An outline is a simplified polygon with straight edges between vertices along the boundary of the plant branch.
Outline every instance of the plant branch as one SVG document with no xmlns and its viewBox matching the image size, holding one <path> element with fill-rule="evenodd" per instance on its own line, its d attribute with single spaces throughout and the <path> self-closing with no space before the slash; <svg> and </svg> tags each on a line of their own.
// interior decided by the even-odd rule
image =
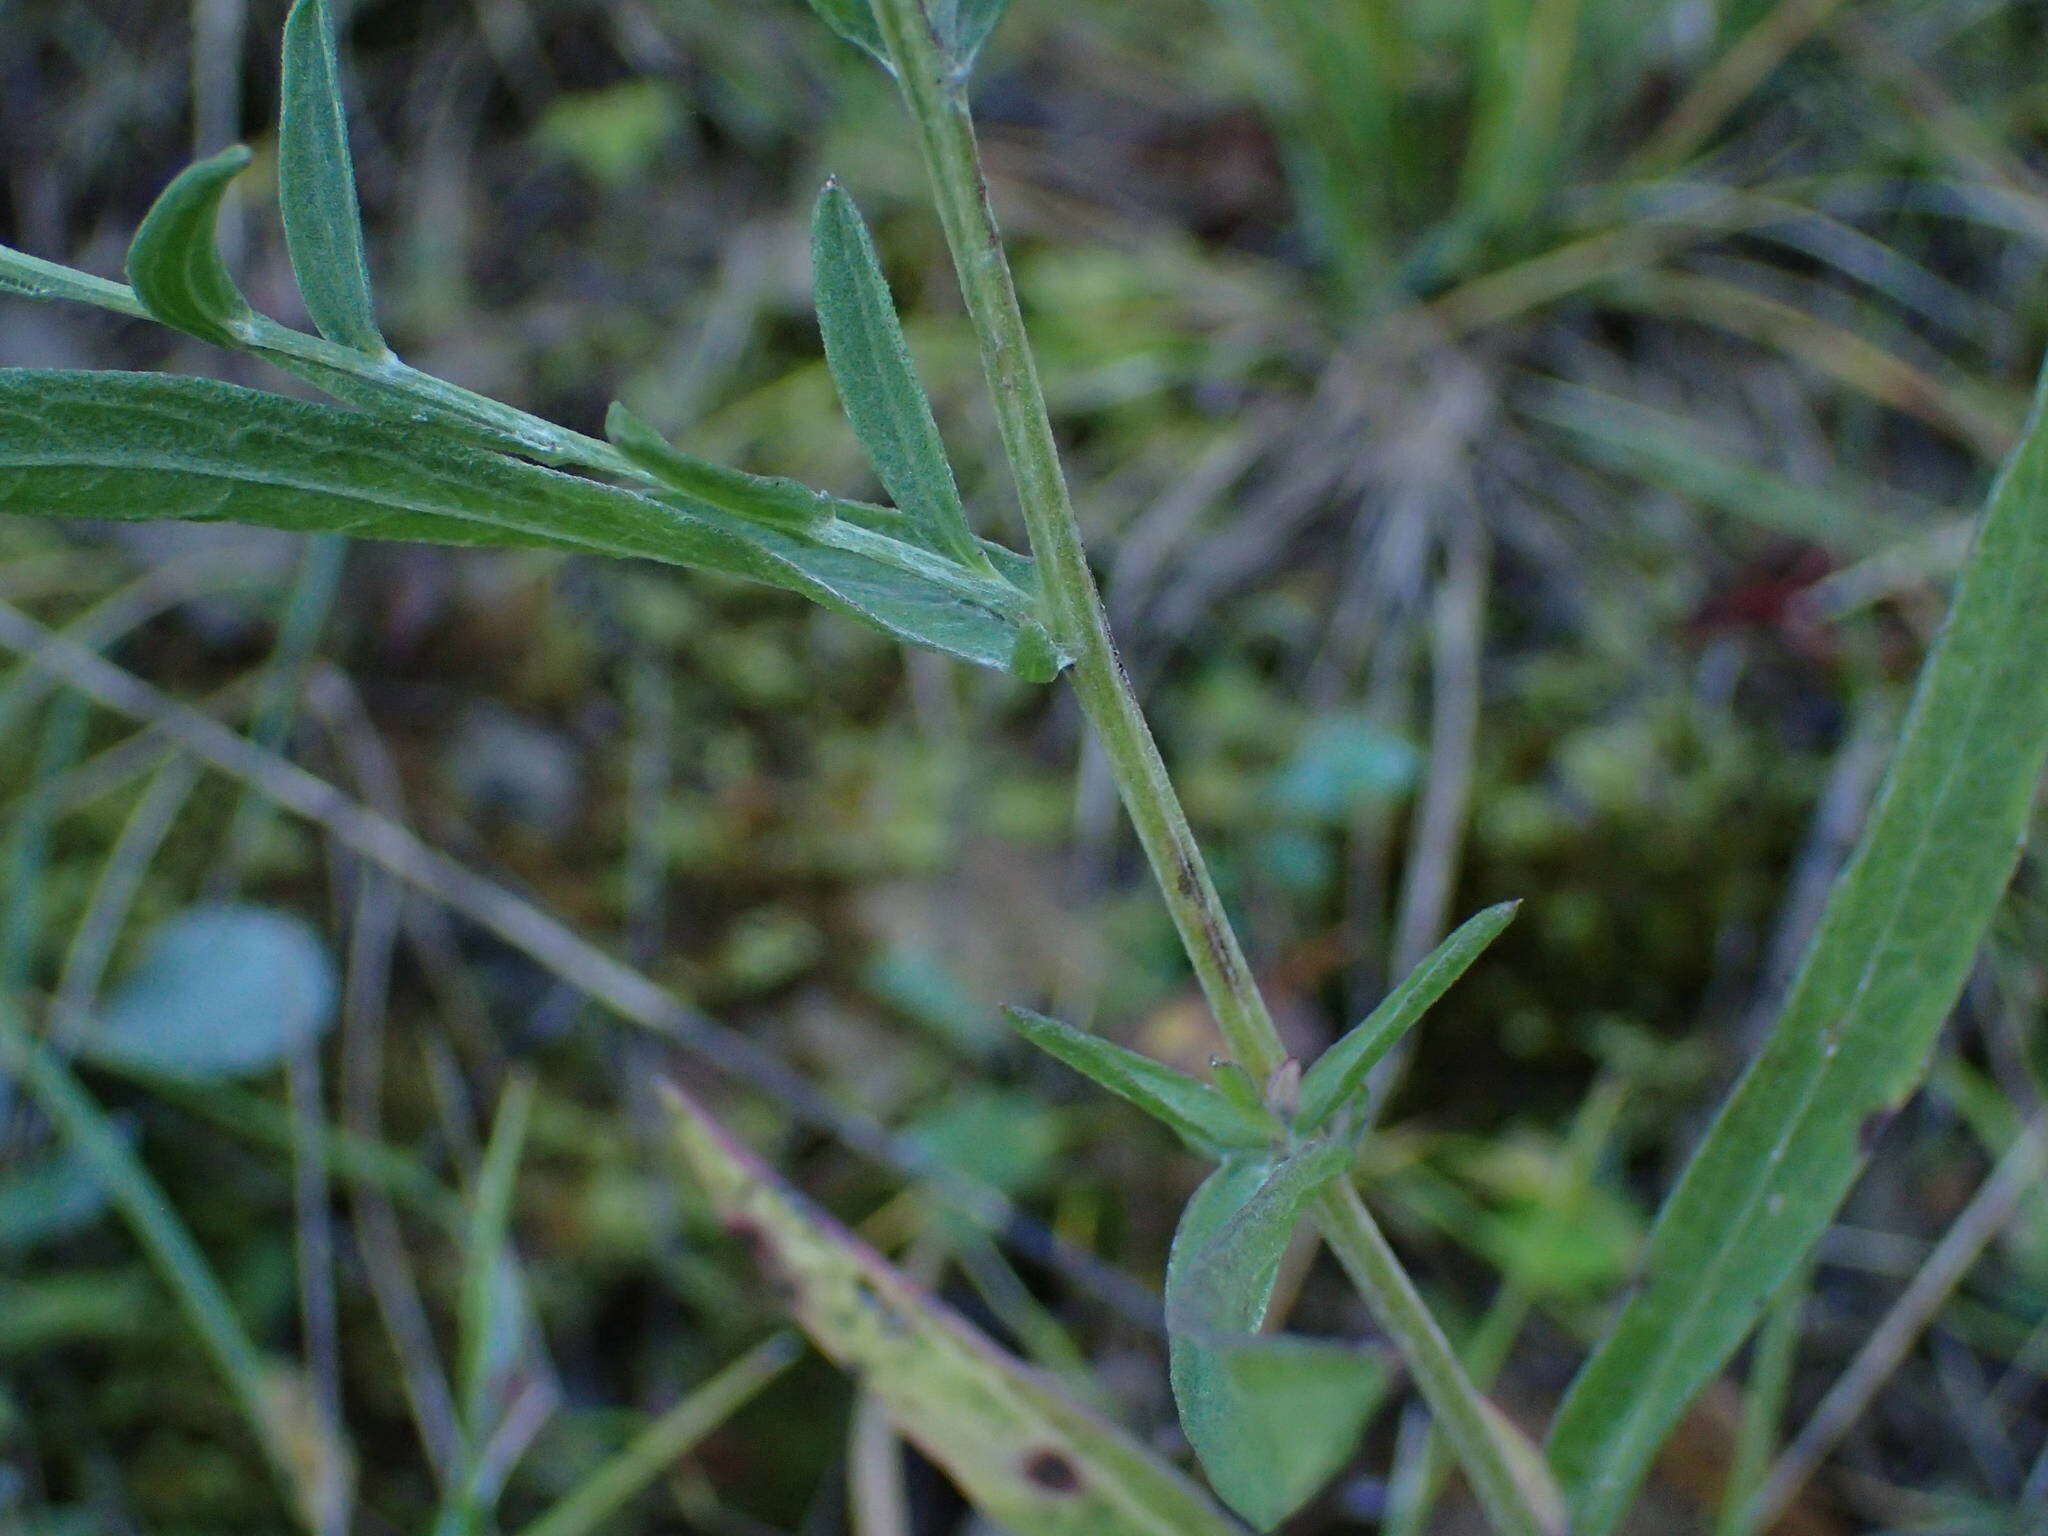
<svg viewBox="0 0 2048 1536">
<path fill-rule="evenodd" d="M 1281 1067 L 1286 1057 L 1124 670 L 1087 560 L 1013 282 L 988 198 L 961 78 L 938 44 L 921 0 L 874 0 L 874 10 L 908 109 L 918 128 L 938 212 L 982 353 L 997 419 L 1039 571 L 1048 624 L 1073 655 L 1072 684 L 1110 762 L 1112 772 L 1208 1002 L 1235 1058 L 1260 1079 Z"/>
<path fill-rule="evenodd" d="M 1073 655 L 1072 684 L 1094 730 L 1218 1026 L 1237 1061 L 1262 1079 L 1285 1063 L 1285 1052 L 1199 850 L 1121 661 L 1089 566 L 1015 290 L 982 173 L 962 77 L 934 35 L 922 0 L 872 0 L 875 15 L 906 105 L 917 126 L 937 209 L 974 327 L 1038 569 L 1050 628 Z M 1345 1180 L 1317 1204 L 1323 1231 L 1381 1324 L 1393 1337 L 1498 1529 L 1514 1536 L 1537 1536 L 1559 1525 L 1530 1486 L 1543 1486 L 1542 1465 L 1478 1393 L 1353 1187 Z"/>
<path fill-rule="evenodd" d="M 1489 1519 L 1504 1536 L 1555 1536 L 1565 1530 L 1562 1502 L 1538 1454 L 1478 1391 L 1461 1361 L 1350 1180 L 1341 1179 L 1320 1197 L 1314 1210 L 1325 1239 L 1383 1329 L 1392 1337 L 1436 1420 L 1436 1427 L 1456 1455 Z"/>
</svg>

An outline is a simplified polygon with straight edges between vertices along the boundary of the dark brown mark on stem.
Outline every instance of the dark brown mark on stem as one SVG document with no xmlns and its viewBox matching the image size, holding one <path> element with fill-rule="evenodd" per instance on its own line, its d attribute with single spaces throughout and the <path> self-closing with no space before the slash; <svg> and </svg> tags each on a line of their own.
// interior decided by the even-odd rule
<svg viewBox="0 0 2048 1536">
<path fill-rule="evenodd" d="M 1042 1448 L 1030 1453 L 1023 1464 L 1023 1475 L 1035 1486 L 1049 1493 L 1070 1494 L 1078 1492 L 1082 1485 L 1081 1475 L 1071 1461 L 1058 1450 Z"/>
</svg>

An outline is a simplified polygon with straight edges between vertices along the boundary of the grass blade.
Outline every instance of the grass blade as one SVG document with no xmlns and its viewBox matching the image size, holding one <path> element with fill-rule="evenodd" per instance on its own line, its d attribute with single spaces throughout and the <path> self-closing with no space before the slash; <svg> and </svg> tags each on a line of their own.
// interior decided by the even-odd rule
<svg viewBox="0 0 2048 1536">
<path fill-rule="evenodd" d="M 1271 1529 L 1313 1495 L 1352 1453 L 1367 1416 L 1378 1403 L 1389 1379 L 1379 1358 L 1347 1344 L 1260 1333 L 1286 1248 L 1309 1200 L 1350 1166 L 1349 1146 L 1334 1140 L 1310 1144 L 1290 1156 L 1240 1159 L 1225 1163 L 1195 1192 L 1177 1227 L 1168 1268 L 1166 1298 L 1173 1391 L 1184 1431 L 1219 1497 L 1261 1530 Z"/>
<path fill-rule="evenodd" d="M 726 1421 L 796 1361 L 800 1347 L 792 1334 L 775 1335 L 718 1373 L 645 1428 L 626 1447 L 591 1474 L 545 1514 L 522 1529 L 520 1536 L 592 1536 L 625 1504 Z"/>
<path fill-rule="evenodd" d="M 31 1036 L 11 997 L 0 991 L 0 1061 L 21 1082 L 104 1189 L 167 1286 L 243 1412 L 291 1505 L 305 1521 L 308 1489 L 302 1488 L 297 1454 L 278 1412 L 273 1376 L 197 1246 L 151 1176 L 81 1084 L 59 1060 Z"/>
<path fill-rule="evenodd" d="M 849 195 L 833 180 L 820 195 L 812 221 L 815 301 L 829 368 L 853 429 L 889 496 L 919 530 L 928 547 L 975 569 L 986 560 L 971 530 L 926 394 L 917 376 L 891 294 L 868 229 Z"/>
<path fill-rule="evenodd" d="M 1901 494 L 1894 488 L 1847 484 L 1805 485 L 1719 446 L 1700 428 L 1635 400 L 1559 382 L 1546 382 L 1523 408 L 1530 417 L 1566 434 L 1566 451 L 1602 468 L 1633 476 L 1778 535 L 1854 556 L 1868 556 L 1909 538 L 1917 524 L 1894 510 Z"/>
<path fill-rule="evenodd" d="M 296 0 L 285 25 L 280 112 L 279 198 L 289 256 L 307 308 L 319 333 L 334 342 L 375 356 L 389 352 L 375 319 L 346 123 L 333 21 L 328 0 Z"/>
<path fill-rule="evenodd" d="M 28 985 L 42 940 L 52 846 L 60 803 L 55 785 L 74 766 L 85 748 L 89 715 L 85 699 L 67 690 L 50 703 L 30 768 L 31 784 L 19 799 L 0 839 L 0 883 L 6 901 L 0 909 L 0 993 L 17 995 Z M 0 1107 L 6 1102 L 4 1079 L 0 1079 Z"/>
<path fill-rule="evenodd" d="M 225 347 L 238 345 L 237 328 L 253 318 L 253 312 L 221 260 L 216 241 L 216 226 L 221 202 L 232 182 L 253 158 L 247 147 L 235 146 L 187 168 L 159 196 L 131 241 L 125 265 L 135 294 L 156 320 Z"/>
<path fill-rule="evenodd" d="M 818 1349 L 849 1370 L 881 1401 L 899 1432 L 941 1468 L 989 1521 L 1032 1536 L 1232 1536 L 1240 1530 L 1179 1475 L 1114 1427 L 1067 1399 L 1047 1378 L 1017 1362 L 915 1287 L 835 1223 L 806 1206 L 759 1159 L 736 1143 L 702 1108 L 671 1088 L 669 1101 L 683 1157 L 731 1230 L 749 1245 Z"/>
<path fill-rule="evenodd" d="M 1773 1294 L 1823 1232 L 1863 1165 L 1868 1134 L 1919 1085 L 1933 1040 L 1958 992 L 2015 864 L 2048 748 L 2048 606 L 2039 597 L 2048 584 L 2048 381 L 2024 438 L 1999 477 L 1942 635 L 1925 663 L 1897 753 L 1858 850 L 1837 884 L 1778 1023 L 1666 1203 L 1651 1237 L 1645 1280 L 1571 1388 L 1553 1432 L 1549 1455 L 1568 1491 L 1576 1533 L 1603 1536 L 1614 1528 L 1655 1451 L 1695 1393 L 1721 1368 Z"/>
<path fill-rule="evenodd" d="M 505 1284 L 506 1267 L 512 1262 L 508 1241 L 511 1205 L 534 1097 L 534 1082 L 520 1075 L 508 1083 L 501 1098 L 471 1203 L 464 1245 L 465 1257 L 460 1316 L 462 1351 L 460 1396 L 462 1417 L 473 1444 L 480 1445 L 488 1431 L 495 1385 L 505 1355 L 504 1339 L 517 1320 L 506 1316 L 503 1304 L 513 1288 Z"/>
<path fill-rule="evenodd" d="M 458 1318 L 459 1347 L 458 1390 L 464 1464 L 446 1488 L 435 1536 L 471 1536 L 484 1528 L 499 1484 L 490 1464 L 493 1438 L 511 1410 L 509 1384 L 524 1348 L 521 1288 L 509 1238 L 511 1206 L 534 1098 L 534 1080 L 521 1074 L 506 1084 L 470 1199 L 463 1243 L 463 1271 Z"/>
<path fill-rule="evenodd" d="M 0 369 L 0 511 L 32 515 L 246 522 L 295 531 L 636 557 L 724 573 L 794 591 L 904 640 L 1037 681 L 1049 680 L 1063 662 L 1029 613 L 1029 598 L 1007 578 L 977 576 L 922 549 L 840 519 L 806 538 L 679 497 L 660 500 L 532 465 L 435 430 L 206 381 L 156 375 Z"/>
<path fill-rule="evenodd" d="M 1359 1091 L 1370 1071 L 1515 918 L 1520 903 L 1511 901 L 1491 906 L 1465 922 L 1422 961 L 1370 1014 L 1320 1057 L 1303 1076 L 1301 1106 L 1296 1122 L 1301 1134 L 1313 1134 Z"/>
<path fill-rule="evenodd" d="M 1006 1006 L 1002 1011 L 1014 1028 L 1035 1046 L 1174 1129 L 1185 1140 L 1200 1149 L 1266 1148 L 1281 1132 L 1270 1116 L 1255 1113 L 1231 1098 L 1144 1055 L 1029 1010 Z"/>
</svg>

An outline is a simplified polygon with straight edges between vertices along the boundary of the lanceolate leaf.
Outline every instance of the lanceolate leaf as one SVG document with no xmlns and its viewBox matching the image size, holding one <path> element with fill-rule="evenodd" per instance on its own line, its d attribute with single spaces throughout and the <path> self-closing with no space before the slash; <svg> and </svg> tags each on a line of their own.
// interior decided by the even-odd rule
<svg viewBox="0 0 2048 1536">
<path fill-rule="evenodd" d="M 833 498 L 790 479 L 763 477 L 720 466 L 676 450 L 652 428 L 615 401 L 608 414 L 606 425 L 608 439 L 636 464 L 670 488 L 739 517 L 797 531 L 812 530 L 837 515 Z"/>
<path fill-rule="evenodd" d="M 1645 1280 L 1569 1391 L 1548 1454 L 1567 1489 L 1577 1536 L 1603 1536 L 1614 1528 L 1653 1455 L 1694 1395 L 1720 1370 L 1778 1286 L 1823 1232 L 1865 1162 L 1869 1135 L 1920 1083 L 1934 1037 L 1957 996 L 2017 859 L 2048 745 L 2048 437 L 2046 384 L 2024 438 L 1998 480 L 1944 631 L 1924 667 L 1896 755 L 1857 852 L 1839 880 L 1777 1025 L 1668 1200 L 1650 1240 Z"/>
<path fill-rule="evenodd" d="M 1016 1361 L 909 1282 L 834 1222 L 809 1207 L 692 1101 L 670 1095 L 682 1154 L 731 1231 L 743 1240 L 796 1319 L 822 1352 L 853 1373 L 879 1399 L 897 1429 L 950 1477 L 989 1522 L 1028 1536 L 1239 1536 L 1239 1528 L 1180 1476 L 1115 1427 L 1066 1398 L 1048 1378 Z"/>
<path fill-rule="evenodd" d="M 375 320 L 354 175 L 350 155 L 333 24 L 327 0 L 296 0 L 285 25 L 280 113 L 279 195 L 288 251 L 309 314 L 320 334 L 339 344 L 376 355 L 387 350 Z"/>
<path fill-rule="evenodd" d="M 1172 1385 L 1183 1428 L 1219 1497 L 1262 1530 L 1270 1529 L 1314 1494 L 1352 1453 L 1366 1419 L 1388 1384 L 1384 1362 L 1377 1356 L 1346 1344 L 1261 1332 L 1285 1249 L 1309 1200 L 1349 1167 L 1350 1148 L 1334 1139 L 1306 1144 L 1285 1157 L 1242 1157 L 1226 1162 L 1198 1189 L 1183 1213 L 1172 1247 L 1166 1289 Z"/>
<path fill-rule="evenodd" d="M 215 236 L 219 207 L 230 184 L 250 162 L 251 152 L 237 145 L 186 169 L 161 193 L 132 240 L 125 263 L 136 296 L 155 319 L 216 344 L 236 346 L 235 328 L 253 319 L 253 312 L 220 259 Z"/>
<path fill-rule="evenodd" d="M 1191 1144 L 1207 1149 L 1267 1147 L 1281 1131 L 1271 1117 L 1253 1113 L 1209 1086 L 1179 1073 L 1148 1057 L 1029 1010 L 1005 1006 L 1004 1015 L 1027 1040 L 1120 1097 L 1166 1123 Z"/>
<path fill-rule="evenodd" d="M 1507 901 L 1489 908 L 1471 918 L 1438 946 L 1358 1025 L 1321 1056 L 1304 1076 L 1297 1125 L 1303 1134 L 1313 1133 L 1361 1089 L 1369 1072 L 1513 920 L 1520 903 Z"/>
<path fill-rule="evenodd" d="M 841 37 L 863 49 L 887 67 L 891 67 L 885 46 L 868 0 L 810 0 L 812 9 Z"/>
<path fill-rule="evenodd" d="M 169 518 L 253 523 L 292 530 L 482 546 L 548 549 L 649 559 L 717 571 L 798 592 L 906 640 L 1036 680 L 1049 680 L 1060 663 L 1031 617 L 1025 596 L 1005 581 L 970 577 L 923 551 L 858 527 L 829 524 L 830 543 L 731 517 L 681 496 L 659 500 L 483 451 L 447 432 L 200 380 L 157 375 L 0 369 L 0 512 L 136 520 Z"/>
<path fill-rule="evenodd" d="M 849 196 L 835 181 L 825 185 L 812 220 L 815 300 L 829 368 L 853 428 L 887 492 L 932 550 L 977 567 L 984 557 L 970 528 L 931 408 L 913 365 L 892 297 L 867 228 Z"/>
</svg>

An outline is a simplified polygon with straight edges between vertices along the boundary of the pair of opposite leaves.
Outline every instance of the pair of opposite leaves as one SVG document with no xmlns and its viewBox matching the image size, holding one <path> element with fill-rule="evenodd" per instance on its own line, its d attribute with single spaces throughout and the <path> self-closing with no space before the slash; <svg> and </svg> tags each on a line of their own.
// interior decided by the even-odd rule
<svg viewBox="0 0 2048 1536">
<path fill-rule="evenodd" d="M 1348 1458 L 1390 1378 L 1384 1359 L 1372 1352 L 1335 1341 L 1262 1333 L 1283 1255 L 1301 1216 L 1353 1164 L 1362 1102 L 1371 1071 L 1511 922 L 1519 904 L 1508 901 L 1474 915 L 1422 961 L 1370 1014 L 1300 1075 L 1298 1103 L 1272 1103 L 1236 1062 L 1217 1062 L 1213 1086 L 1069 1025 L 1018 1008 L 1004 1010 L 1015 1028 L 1030 1042 L 1163 1122 L 1218 1165 L 1190 1199 L 1176 1229 L 1167 1272 L 1166 1309 L 1173 1391 L 1184 1432 L 1220 1498 L 1264 1530 L 1306 1502 Z"/>
</svg>

